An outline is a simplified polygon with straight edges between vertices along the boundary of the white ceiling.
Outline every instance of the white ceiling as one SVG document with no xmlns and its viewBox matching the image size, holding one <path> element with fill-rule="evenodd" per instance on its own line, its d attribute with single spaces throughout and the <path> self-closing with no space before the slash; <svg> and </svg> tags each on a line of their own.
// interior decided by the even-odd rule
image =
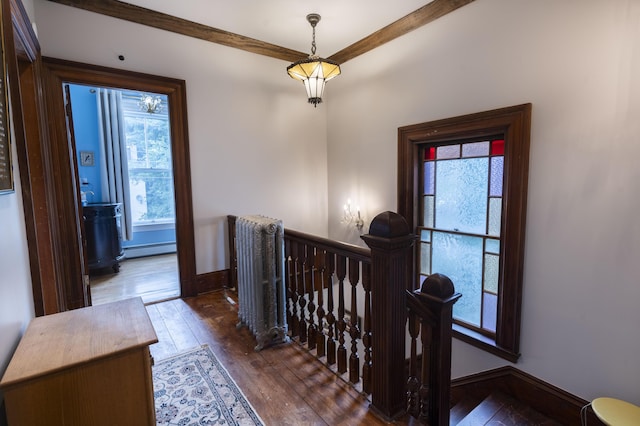
<svg viewBox="0 0 640 426">
<path fill-rule="evenodd" d="M 305 16 L 310 13 L 319 13 L 322 18 L 316 28 L 317 55 L 327 57 L 433 1 L 431 0 L 402 0 L 398 1 L 382 0 L 193 0 L 128 0 L 127 3 L 153 10 L 287 48 L 310 54 L 312 30 Z"/>
</svg>

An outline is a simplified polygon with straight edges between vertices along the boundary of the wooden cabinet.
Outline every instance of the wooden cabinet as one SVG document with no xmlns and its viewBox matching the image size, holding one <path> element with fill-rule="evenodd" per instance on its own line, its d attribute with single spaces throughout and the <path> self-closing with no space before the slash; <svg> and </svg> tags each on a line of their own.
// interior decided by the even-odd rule
<svg viewBox="0 0 640 426">
<path fill-rule="evenodd" d="M 90 271 L 94 271 L 106 268 L 112 268 L 114 272 L 118 272 L 120 267 L 119 262 L 124 256 L 122 241 L 121 218 L 122 205 L 117 203 L 102 203 L 100 204 L 90 204 L 83 206 L 84 226 L 86 235 L 88 264 Z"/>
<path fill-rule="evenodd" d="M 156 425 L 149 345 L 158 340 L 141 298 L 136 298 L 35 318 L 29 325 L 14 354 L 0 383 L 0 387 L 4 395 L 9 426 L 75 426 Z"/>
</svg>

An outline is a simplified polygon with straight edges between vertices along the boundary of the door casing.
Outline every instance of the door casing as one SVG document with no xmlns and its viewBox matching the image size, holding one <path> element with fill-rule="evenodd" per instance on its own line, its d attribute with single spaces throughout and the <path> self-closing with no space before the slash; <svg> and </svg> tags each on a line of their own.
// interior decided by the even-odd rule
<svg viewBox="0 0 640 426">
<path fill-rule="evenodd" d="M 53 189 L 56 205 L 53 223 L 59 243 L 55 245 L 54 254 L 58 271 L 58 291 L 64 295 L 64 306 L 60 310 L 79 308 L 89 304 L 84 292 L 83 273 L 83 251 L 82 238 L 78 234 L 82 228 L 79 222 L 81 206 L 74 145 L 68 138 L 65 118 L 63 85 L 67 83 L 119 88 L 165 94 L 171 107 L 169 117 L 171 130 L 176 220 L 176 241 L 180 283 L 182 297 L 195 296 L 197 292 L 196 283 L 194 229 L 192 205 L 190 163 L 187 124 L 186 87 L 184 80 L 164 77 L 44 57 L 43 62 L 47 116 L 49 120 L 49 153 L 51 158 Z"/>
</svg>

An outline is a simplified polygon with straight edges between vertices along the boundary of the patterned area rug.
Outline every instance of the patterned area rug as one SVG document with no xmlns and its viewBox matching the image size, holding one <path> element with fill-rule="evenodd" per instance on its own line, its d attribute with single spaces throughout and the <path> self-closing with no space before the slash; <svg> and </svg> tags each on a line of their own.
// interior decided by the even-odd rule
<svg viewBox="0 0 640 426">
<path fill-rule="evenodd" d="M 263 425 L 263 422 L 246 399 L 226 370 L 215 357 L 208 346 L 204 345 L 202 347 L 156 363 L 153 369 L 153 380 L 157 425 L 197 426 L 206 425 Z"/>
</svg>

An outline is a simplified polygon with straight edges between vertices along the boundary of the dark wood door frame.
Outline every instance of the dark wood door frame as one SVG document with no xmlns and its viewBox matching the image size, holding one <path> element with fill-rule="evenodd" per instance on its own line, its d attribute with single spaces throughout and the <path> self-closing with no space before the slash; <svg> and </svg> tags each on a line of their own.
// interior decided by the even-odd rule
<svg viewBox="0 0 640 426">
<path fill-rule="evenodd" d="M 55 251 L 54 246 L 57 240 L 51 219 L 55 204 L 51 183 L 48 177 L 51 173 L 47 147 L 49 138 L 43 99 L 41 49 L 27 14 L 20 0 L 3 0 L 2 5 L 2 28 L 4 33 L 6 70 L 10 87 L 10 104 L 13 121 L 12 136 L 17 158 L 25 223 L 26 239 L 28 244 L 30 269 L 35 315 L 40 316 L 64 310 L 64 296 L 57 285 L 59 273 L 54 256 Z"/>
<path fill-rule="evenodd" d="M 81 207 L 78 181 L 74 168 L 76 159 L 75 148 L 67 136 L 63 87 L 65 83 L 121 88 L 167 95 L 171 107 L 169 116 L 171 132 L 175 196 L 176 226 L 176 240 L 181 292 L 182 297 L 195 296 L 197 292 L 196 281 L 194 227 L 192 205 L 190 163 L 187 126 L 186 95 L 186 83 L 181 80 L 44 57 L 43 61 L 50 140 L 50 152 L 52 157 L 54 189 L 57 202 L 55 227 L 59 230 L 57 234 L 64 242 L 58 250 L 59 259 L 64 259 L 60 281 L 63 285 L 68 309 L 84 306 L 82 267 L 82 241 L 77 238 L 79 233 L 78 212 Z"/>
</svg>

